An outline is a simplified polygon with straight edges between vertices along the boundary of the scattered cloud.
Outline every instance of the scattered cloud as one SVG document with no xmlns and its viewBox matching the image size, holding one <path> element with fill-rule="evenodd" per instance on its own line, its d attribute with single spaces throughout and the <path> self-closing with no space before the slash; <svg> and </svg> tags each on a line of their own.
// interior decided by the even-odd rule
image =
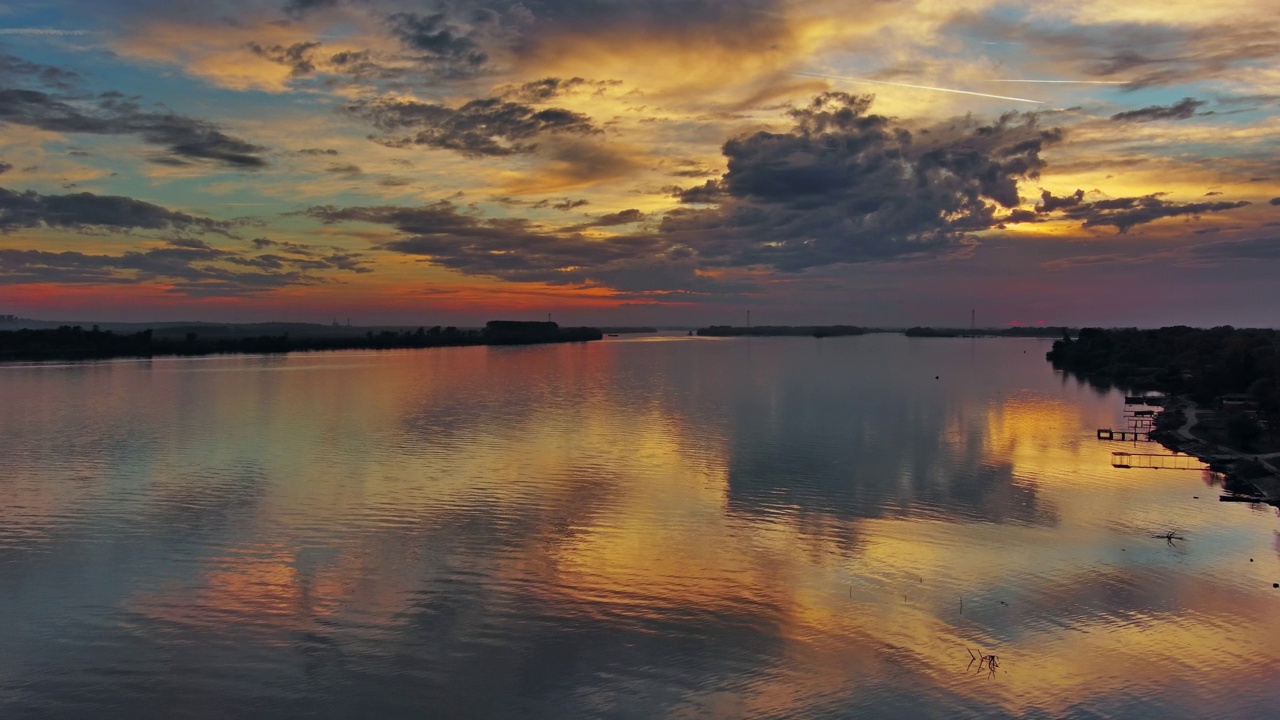
<svg viewBox="0 0 1280 720">
<path fill-rule="evenodd" d="M 1064 218 L 1081 221 L 1084 227 L 1112 226 L 1122 235 L 1135 226 L 1150 223 L 1163 218 L 1183 216 L 1197 217 L 1204 214 L 1222 212 L 1242 208 L 1251 204 L 1247 201 L 1230 201 L 1181 203 L 1163 200 L 1158 194 L 1136 197 L 1109 198 L 1092 202 L 1084 202 L 1084 191 L 1077 190 L 1075 194 L 1064 197 L 1055 197 L 1048 191 L 1043 192 L 1041 205 L 1036 208 L 1041 213 L 1061 208 Z"/>
<path fill-rule="evenodd" d="M 274 44 L 266 46 L 252 42 L 247 45 L 248 49 L 256 55 L 272 62 L 288 67 L 290 71 L 290 77 L 302 77 L 313 73 L 316 69 L 316 63 L 313 56 L 316 49 L 320 47 L 321 43 L 313 41 L 295 43 L 286 47 L 278 44 Z"/>
<path fill-rule="evenodd" d="M 545 103 L 565 95 L 589 88 L 594 92 L 602 92 L 611 87 L 622 85 L 620 80 L 589 81 L 581 77 L 565 78 L 547 77 L 538 80 L 503 86 L 495 90 L 495 95 L 500 98 L 517 102 L 535 104 Z"/>
<path fill-rule="evenodd" d="M 416 208 L 388 206 L 338 208 L 331 206 L 311 207 L 305 214 L 326 224 L 361 222 L 391 226 L 401 233 L 401 237 L 381 244 L 379 249 L 424 257 L 434 264 L 469 274 L 495 277 L 508 280 L 557 284 L 589 284 L 605 282 L 608 277 L 637 272 L 639 266 L 660 263 L 669 246 L 662 239 L 650 236 L 626 236 L 600 240 L 588 238 L 576 233 L 556 234 L 541 230 L 527 220 L 515 218 L 485 218 L 465 213 L 450 201 L 440 201 Z"/>
<path fill-rule="evenodd" d="M 362 100 L 347 106 L 348 111 L 367 120 L 387 134 L 378 141 L 393 147 L 425 146 L 456 151 L 468 157 L 495 156 L 532 153 L 538 149 L 537 138 L 558 134 L 585 135 L 601 132 L 586 115 L 567 110 L 554 108 L 541 109 L 496 98 L 471 100 L 455 109 L 439 104 L 390 99 Z"/>
<path fill-rule="evenodd" d="M 128 251 L 117 255 L 18 249 L 0 249 L 0 283 L 122 283 L 154 281 L 170 284 L 175 293 L 198 296 L 255 294 L 293 285 L 313 285 L 332 281 L 328 276 L 314 274 L 322 270 L 368 271 L 362 256 L 342 251 L 296 257 L 278 254 L 252 254 L 235 250 L 215 248 L 199 240 L 177 239 L 149 249 Z"/>
<path fill-rule="evenodd" d="M 88 100 L 30 89 L 0 88 L 0 123 L 23 125 L 53 132 L 101 135 L 135 135 L 147 143 L 164 147 L 166 153 L 153 161 L 169 164 L 188 164 L 198 161 L 206 161 L 234 169 L 251 170 L 266 166 L 265 148 L 223 133 L 215 124 L 166 111 L 144 110 L 135 100 L 116 93 L 103 93 Z"/>
<path fill-rule="evenodd" d="M 609 213 L 584 223 L 577 224 L 566 228 L 562 231 L 577 232 L 594 228 L 612 227 L 642 222 L 645 218 L 645 214 L 639 210 L 634 208 L 613 213 Z"/>
<path fill-rule="evenodd" d="M 1118 122 L 1149 122 L 1159 120 L 1179 120 L 1191 118 L 1199 107 L 1208 103 L 1205 101 L 1187 97 L 1169 106 L 1163 106 L 1155 105 L 1136 110 L 1121 112 L 1111 116 L 1111 120 Z"/>
<path fill-rule="evenodd" d="M 190 230 L 228 234 L 232 223 L 192 215 L 131 198 L 120 196 L 95 195 L 87 192 L 63 195 L 43 195 L 31 190 L 20 192 L 0 187 L 0 232 L 9 232 L 16 229 L 41 227 L 77 229 L 109 229 L 117 231 L 142 230 Z"/>
</svg>

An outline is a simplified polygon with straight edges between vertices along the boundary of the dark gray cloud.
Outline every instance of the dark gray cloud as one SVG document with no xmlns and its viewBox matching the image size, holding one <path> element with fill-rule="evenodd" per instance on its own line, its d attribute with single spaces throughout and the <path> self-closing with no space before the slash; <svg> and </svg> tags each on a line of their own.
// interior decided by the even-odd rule
<svg viewBox="0 0 1280 720">
<path fill-rule="evenodd" d="M 315 156 L 335 156 L 340 153 L 334 149 L 312 148 L 305 148 L 297 151 L 300 154 Z"/>
<path fill-rule="evenodd" d="M 0 161 L 0 174 L 6 173 L 13 169 L 13 165 L 7 162 Z"/>
<path fill-rule="evenodd" d="M 403 237 L 383 244 L 381 249 L 422 256 L 432 263 L 464 272 L 513 280 L 558 283 L 597 283 L 634 291 L 676 289 L 692 292 L 724 292 L 732 286 L 705 278 L 697 270 L 717 266 L 767 266 L 792 272 L 825 265 L 894 259 L 912 255 L 945 253 L 972 244 L 967 234 L 993 227 L 1010 218 L 995 211 L 1018 206 L 1017 180 L 1036 177 L 1043 164 L 1040 149 L 1059 140 L 1060 132 L 1038 128 L 1034 115 L 1008 115 L 985 126 L 967 118 L 912 132 L 893 119 L 867 113 L 872 99 L 831 92 L 790 113 L 795 125 L 785 133 L 761 132 L 727 141 L 723 149 L 728 169 L 722 177 L 680 194 L 715 206 L 703 208 L 680 208 L 667 213 L 656 230 L 592 239 L 579 234 L 587 228 L 624 225 L 645 219 L 635 208 L 551 232 L 520 218 L 490 219 L 466 212 L 445 201 L 422 207 L 314 207 L 306 213 L 324 223 L 367 222 L 394 227 Z"/>
<path fill-rule="evenodd" d="M 1273 206 L 1280 206 L 1280 197 L 1275 197 L 1277 198 L 1272 198 L 1269 200 L 1269 204 Z"/>
<path fill-rule="evenodd" d="M 718 179 L 711 179 L 700 185 L 689 188 L 674 187 L 670 188 L 672 196 L 678 198 L 682 203 L 695 204 L 717 203 L 723 197 L 725 189 Z"/>
<path fill-rule="evenodd" d="M 559 108 L 541 109 L 496 98 L 471 100 L 458 108 L 437 104 L 403 100 L 383 99 L 360 101 L 347 106 L 348 111 L 369 121 L 385 134 L 379 141 L 394 147 L 423 146 L 453 150 L 471 157 L 508 155 L 530 153 L 538 149 L 537 138 L 548 135 L 588 135 L 600 132 L 588 116 Z"/>
<path fill-rule="evenodd" d="M 1109 198 L 1092 202 L 1084 202 L 1084 193 L 1078 189 L 1075 194 L 1064 197 L 1055 197 L 1048 191 L 1043 192 L 1041 204 L 1036 208 L 1040 213 L 1060 209 L 1064 218 L 1081 221 L 1084 227 L 1095 227 L 1108 226 L 1115 227 L 1121 233 L 1127 233 L 1132 227 L 1169 217 L 1188 216 L 1194 217 L 1207 213 L 1228 211 L 1251 205 L 1246 201 L 1230 201 L 1183 203 L 1163 200 L 1158 194 L 1138 197 Z"/>
<path fill-rule="evenodd" d="M 1111 120 L 1119 122 L 1149 122 L 1159 120 L 1178 120 L 1191 118 L 1199 107 L 1208 103 L 1205 101 L 1187 97 L 1169 106 L 1150 106 L 1140 109 L 1118 113 L 1111 116 Z"/>
<path fill-rule="evenodd" d="M 460 73 L 475 72 L 487 62 L 488 56 L 481 48 L 472 33 L 450 22 L 444 13 L 425 15 L 407 12 L 392 14 L 387 20 L 392 33 L 409 50 L 420 53 L 419 59 L 426 64 Z"/>
<path fill-rule="evenodd" d="M 1060 198 L 1044 190 L 1034 211 L 1019 207 L 1018 182 L 1037 179 L 1045 164 L 1040 152 L 1062 140 L 1061 130 L 1040 127 L 1036 115 L 1010 113 L 986 124 L 969 117 L 920 128 L 870 112 L 872 98 L 825 92 L 807 105 L 791 110 L 792 128 L 783 132 L 758 132 L 728 140 L 722 147 L 727 169 L 722 176 L 689 189 L 666 189 L 688 205 L 667 212 L 653 231 L 645 228 L 599 240 L 582 236 L 584 230 L 644 221 L 642 212 L 632 209 L 552 231 L 520 218 L 492 219 L 443 201 L 423 207 L 314 207 L 306 214 L 325 223 L 368 222 L 395 228 L 402 236 L 379 246 L 384 250 L 420 256 L 430 262 L 462 272 L 519 281 L 601 284 L 627 291 L 731 292 L 732 286 L 707 279 L 704 270 L 720 267 L 765 267 L 794 273 L 834 265 L 942 255 L 964 251 L 976 243 L 972 233 L 1012 224 L 1066 217 L 1088 226 L 1112 226 L 1121 232 L 1166 217 L 1189 216 L 1244 207 L 1246 202 L 1177 203 L 1155 196 L 1087 200 L 1083 190 Z M 419 107 L 411 104 L 408 118 L 379 119 L 385 127 L 419 122 Z"/>
<path fill-rule="evenodd" d="M 358 166 L 354 164 L 332 164 L 326 168 L 326 172 L 344 175 L 358 175 L 363 173 L 362 169 Z"/>
<path fill-rule="evenodd" d="M 1042 191 L 1041 200 L 1035 209 L 1039 213 L 1049 213 L 1068 208 L 1078 207 L 1084 201 L 1084 190 L 1077 189 L 1073 194 L 1061 197 L 1055 197 L 1050 191 L 1046 190 Z"/>
<path fill-rule="evenodd" d="M 868 113 L 872 98 L 825 92 L 807 106 L 791 111 L 795 126 L 786 133 L 761 132 L 727 141 L 723 147 L 728 169 L 721 179 L 678 193 L 683 201 L 719 203 L 710 209 L 676 209 L 663 218 L 662 235 L 693 247 L 704 263 L 720 265 L 765 265 L 792 272 L 818 266 L 890 259 L 918 254 L 944 252 L 968 245 L 967 233 L 997 226 L 996 208 L 1018 205 L 1017 180 L 1036 177 L 1044 164 L 1039 155 L 1042 148 L 1061 139 L 1058 131 L 1038 128 L 1035 116 L 1010 114 L 986 126 L 966 118 L 913 132 L 893 119 Z"/>
<path fill-rule="evenodd" d="M 136 230 L 193 230 L 228 234 L 232 223 L 192 215 L 131 198 L 120 196 L 97 195 L 87 192 L 62 195 L 43 195 L 30 190 L 21 192 L 0 187 L 0 232 L 9 232 L 16 229 L 41 227 L 83 229 L 104 228 L 119 231 Z"/>
</svg>

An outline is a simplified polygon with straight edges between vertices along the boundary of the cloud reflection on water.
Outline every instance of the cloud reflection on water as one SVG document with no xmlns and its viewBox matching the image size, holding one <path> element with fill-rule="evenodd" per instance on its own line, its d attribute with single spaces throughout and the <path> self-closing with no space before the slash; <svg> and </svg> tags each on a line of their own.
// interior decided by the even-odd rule
<svg viewBox="0 0 1280 720">
<path fill-rule="evenodd" d="M 0 689 L 25 688 L 0 704 L 18 710 L 81 709 L 85 691 L 124 671 L 147 682 L 99 692 L 93 702 L 119 710 L 193 698 L 248 714 L 436 711 L 445 715 L 624 716 L 1079 714 L 1197 716 L 1210 711 L 1241 715 L 1265 699 L 1278 656 L 1263 640 L 1280 633 L 1265 573 L 1275 570 L 1269 516 L 1189 500 L 1195 477 L 1112 469 L 1090 430 L 1118 414 L 1117 398 L 1059 382 L 1039 358 L 1041 342 L 864 339 L 645 343 L 384 353 L 355 364 L 344 354 L 218 360 L 242 373 L 191 373 L 124 364 L 26 370 L 0 382 L 37 406 L 27 420 L 0 418 L 0 434 L 16 461 L 2 488 L 10 496 L 0 570 L 11 590 L 0 606 L 17 623 L 0 666 Z M 966 674 L 967 647 L 1000 654 L 1000 672 L 991 679 Z M 1193 540 L 1172 550 L 1145 531 L 1158 522 L 1176 522 Z M 47 438 L 59 426 L 72 439 L 54 453 Z M 305 372 L 256 373 L 297 363 Z"/>
</svg>

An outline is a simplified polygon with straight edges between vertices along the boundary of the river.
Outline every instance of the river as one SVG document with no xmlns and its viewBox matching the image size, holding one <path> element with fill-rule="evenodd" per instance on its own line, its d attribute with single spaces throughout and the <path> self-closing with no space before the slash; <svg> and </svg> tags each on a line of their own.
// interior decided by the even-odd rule
<svg viewBox="0 0 1280 720">
<path fill-rule="evenodd" d="M 460 717 L 604 718 L 871 717 L 1259 717 L 1280 704 L 1280 521 L 1271 508 L 1219 503 L 1215 477 L 1203 471 L 1113 469 L 1110 451 L 1165 452 L 1156 445 L 1098 442 L 1094 429 L 1118 424 L 1124 399 L 1064 377 L 1043 360 L 1048 341 L 1015 339 L 910 339 L 895 334 L 837 338 L 694 338 L 672 335 L 610 338 L 596 343 L 0 366 L 0 717 Z"/>
</svg>

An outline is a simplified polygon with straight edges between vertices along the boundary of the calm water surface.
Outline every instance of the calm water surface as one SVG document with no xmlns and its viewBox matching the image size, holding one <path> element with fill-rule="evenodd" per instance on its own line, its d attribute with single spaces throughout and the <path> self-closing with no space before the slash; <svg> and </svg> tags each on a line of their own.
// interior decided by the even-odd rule
<svg viewBox="0 0 1280 720">
<path fill-rule="evenodd" d="M 1280 523 L 1272 509 L 1220 504 L 1207 473 L 1111 469 L 1109 452 L 1130 446 L 1096 441 L 1093 430 L 1119 422 L 1123 400 L 1054 375 L 1041 341 L 912 339 L 880 335 L 823 339 L 620 338 L 591 344 L 0 367 L 0 717 L 947 717 L 1261 717 L 1280 705 Z M 971 667 L 968 649 L 999 656 L 995 674 Z M 1173 529 L 1188 539 L 1173 545 L 1150 536 Z"/>
</svg>

